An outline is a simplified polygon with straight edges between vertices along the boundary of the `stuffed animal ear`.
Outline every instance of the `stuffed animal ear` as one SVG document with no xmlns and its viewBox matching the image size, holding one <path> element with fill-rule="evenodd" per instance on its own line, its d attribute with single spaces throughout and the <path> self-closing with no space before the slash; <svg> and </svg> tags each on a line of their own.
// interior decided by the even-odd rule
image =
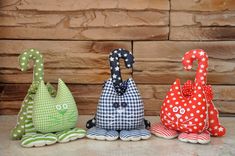
<svg viewBox="0 0 235 156">
<path fill-rule="evenodd" d="M 35 96 L 35 100 L 40 100 L 41 98 L 42 96 L 43 98 L 44 99 L 50 99 L 51 97 L 51 95 L 50 95 L 46 86 L 44 83 L 44 81 L 41 81 L 38 87 L 38 89 Z"/>
<path fill-rule="evenodd" d="M 58 89 L 56 97 L 57 100 L 62 101 L 60 100 L 65 101 L 63 100 L 68 101 L 75 103 L 74 99 L 69 89 L 64 82 L 60 79 L 58 79 Z"/>
<path fill-rule="evenodd" d="M 48 82 L 46 85 L 47 89 L 52 97 L 55 97 L 57 92 L 54 86 Z"/>
<path fill-rule="evenodd" d="M 37 110 L 41 110 L 41 108 L 48 108 L 50 107 L 46 104 L 51 103 L 49 104 L 54 103 L 53 97 L 52 97 L 48 91 L 48 89 L 46 85 L 45 86 L 44 81 L 41 81 L 38 87 L 38 89 L 35 96 L 34 101 L 35 101 L 34 104 L 34 113 L 36 109 Z"/>
<path fill-rule="evenodd" d="M 32 117 L 35 128 L 37 131 L 45 133 L 48 132 L 47 123 L 46 119 L 44 118 L 47 117 L 47 116 L 52 114 L 56 111 L 54 109 L 55 101 L 48 91 L 48 90 L 45 84 L 44 85 L 44 81 L 41 81 L 38 87 L 38 89 L 35 96 L 34 100 L 33 111 Z"/>
</svg>

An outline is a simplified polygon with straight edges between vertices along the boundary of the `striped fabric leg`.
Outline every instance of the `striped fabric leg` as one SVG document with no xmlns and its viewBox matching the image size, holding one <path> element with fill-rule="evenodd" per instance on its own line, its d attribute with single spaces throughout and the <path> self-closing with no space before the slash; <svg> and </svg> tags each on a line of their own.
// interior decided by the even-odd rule
<svg viewBox="0 0 235 156">
<path fill-rule="evenodd" d="M 108 132 L 107 130 L 106 136 L 106 140 L 111 141 L 117 140 L 119 137 L 119 133 L 117 131 L 113 130 L 109 130 Z"/>
<path fill-rule="evenodd" d="M 113 130 L 107 130 L 100 128 L 93 127 L 89 129 L 88 129 L 86 137 L 90 139 L 103 140 L 113 141 L 118 139 L 119 135 L 119 133 L 117 131 Z"/>
<path fill-rule="evenodd" d="M 25 132 L 26 136 L 28 134 L 34 133 L 35 135 L 36 131 L 36 130 L 33 124 L 32 116 L 33 114 L 33 100 L 29 100 L 27 109 L 27 113 L 25 123 Z"/>
<path fill-rule="evenodd" d="M 209 132 L 206 131 L 200 134 L 198 134 L 198 143 L 203 144 L 208 144 L 210 141 L 210 136 Z"/>
<path fill-rule="evenodd" d="M 149 130 L 145 129 L 141 129 L 140 131 L 141 139 L 145 140 L 150 138 L 151 136 L 151 132 Z"/>
<path fill-rule="evenodd" d="M 193 143 L 208 144 L 210 141 L 210 134 L 206 131 L 204 132 L 199 134 L 193 133 L 188 133 L 190 134 L 186 133 L 181 133 L 178 138 L 180 141 L 185 142 Z"/>
<path fill-rule="evenodd" d="M 167 129 L 164 125 L 160 123 L 155 123 L 157 124 L 152 125 L 150 129 L 151 133 L 159 137 L 161 137 L 167 139 L 172 139 L 177 137 L 178 136 L 178 132 L 174 130 Z"/>
<path fill-rule="evenodd" d="M 27 114 L 26 112 L 27 106 L 28 101 L 27 96 L 26 96 L 22 104 L 22 106 L 18 115 L 17 119 L 17 123 L 15 127 L 11 130 L 11 134 L 10 135 L 11 139 L 16 140 L 18 140 L 22 138 L 22 137 L 25 133 L 25 121 L 24 117 L 25 118 Z"/>
<path fill-rule="evenodd" d="M 33 133 L 24 135 L 22 139 L 21 140 L 21 146 L 26 147 L 39 147 L 47 145 L 49 145 L 53 144 L 57 142 L 57 137 L 56 135 L 51 133 L 45 134 L 31 134 Z"/>
<path fill-rule="evenodd" d="M 38 147 L 55 144 L 56 142 L 60 142 L 63 143 L 78 139 L 78 138 L 82 138 L 85 137 L 86 131 L 82 129 L 76 128 L 74 128 L 74 129 L 61 132 L 55 134 L 51 133 L 44 134 L 38 133 L 27 133 L 26 136 L 25 134 L 21 140 L 21 146 L 26 147 Z"/>
<path fill-rule="evenodd" d="M 59 132 L 56 134 L 58 139 L 58 142 L 63 143 L 78 139 L 85 137 L 86 133 L 86 131 L 82 129 L 78 128 L 73 128 L 75 129 L 68 130 L 61 132 Z"/>
<path fill-rule="evenodd" d="M 136 141 L 141 140 L 141 138 L 140 134 L 138 130 L 129 130 L 131 131 L 127 130 L 122 130 L 120 133 L 120 139 L 124 141 Z"/>
<path fill-rule="evenodd" d="M 39 147 L 47 145 L 49 145 L 53 144 L 57 142 L 57 137 L 56 135 L 51 133 L 45 134 L 43 134 L 37 133 L 35 128 L 33 124 L 32 116 L 33 108 L 33 100 L 29 100 L 27 109 L 27 113 L 25 123 L 25 135 L 22 137 L 21 142 L 21 146 L 26 147 Z"/>
<path fill-rule="evenodd" d="M 28 133 L 35 133 L 35 130 L 32 123 L 32 117 L 33 101 L 37 84 L 38 83 L 32 83 L 32 84 L 29 89 L 27 94 L 22 104 L 21 109 L 18 115 L 17 124 L 12 130 L 11 133 L 11 138 L 15 140 L 16 139 L 21 139 L 23 136 L 24 135 Z"/>
<path fill-rule="evenodd" d="M 151 134 L 149 130 L 143 129 L 138 130 L 140 129 L 136 130 L 122 130 L 120 133 L 120 139 L 124 141 L 137 141 L 143 139 L 143 140 L 148 139 L 151 137 Z"/>
</svg>

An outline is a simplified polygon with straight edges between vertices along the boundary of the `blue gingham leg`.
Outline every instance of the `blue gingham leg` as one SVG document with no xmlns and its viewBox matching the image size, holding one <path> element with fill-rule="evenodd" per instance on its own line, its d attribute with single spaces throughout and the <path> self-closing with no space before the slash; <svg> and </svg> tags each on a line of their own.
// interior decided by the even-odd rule
<svg viewBox="0 0 235 156">
<path fill-rule="evenodd" d="M 142 139 L 146 139 L 150 138 L 151 134 L 148 130 L 144 129 L 139 129 L 141 130 L 122 130 L 120 133 L 120 139 L 124 141 L 137 141 Z"/>
<path fill-rule="evenodd" d="M 113 130 L 107 130 L 100 128 L 93 127 L 93 128 L 87 130 L 87 138 L 99 140 L 108 140 L 110 141 L 118 139 L 119 135 L 119 133 L 117 131 Z"/>
</svg>

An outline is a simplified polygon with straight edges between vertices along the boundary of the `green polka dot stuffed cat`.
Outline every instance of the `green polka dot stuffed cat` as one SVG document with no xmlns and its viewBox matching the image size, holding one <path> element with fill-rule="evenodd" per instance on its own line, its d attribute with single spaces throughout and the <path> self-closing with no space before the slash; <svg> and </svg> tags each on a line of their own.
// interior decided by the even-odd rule
<svg viewBox="0 0 235 156">
<path fill-rule="evenodd" d="M 32 59 L 34 62 L 33 81 L 23 101 L 20 112 L 19 112 L 16 126 L 12 130 L 10 135 L 12 140 L 21 140 L 21 145 L 24 147 L 35 147 L 49 145 L 53 144 L 57 142 L 66 142 L 80 138 L 84 137 L 86 132 L 82 129 L 76 128 L 77 121 L 78 115 L 76 104 L 72 95 L 68 88 L 63 81 L 59 79 L 57 93 L 52 85 L 48 83 L 45 86 L 43 79 L 43 57 L 38 50 L 34 49 L 29 49 L 19 56 L 19 60 L 20 66 L 22 71 L 27 71 L 29 62 Z"/>
</svg>

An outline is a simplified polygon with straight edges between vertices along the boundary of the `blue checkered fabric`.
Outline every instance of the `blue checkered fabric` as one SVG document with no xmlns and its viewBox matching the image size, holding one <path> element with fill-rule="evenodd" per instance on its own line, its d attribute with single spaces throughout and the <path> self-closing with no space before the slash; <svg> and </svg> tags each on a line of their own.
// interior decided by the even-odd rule
<svg viewBox="0 0 235 156">
<path fill-rule="evenodd" d="M 101 128 L 108 130 L 127 130 L 144 128 L 144 109 L 143 102 L 141 98 L 138 90 L 132 78 L 129 78 L 127 81 L 128 87 L 127 85 L 127 89 L 123 95 L 118 95 L 114 87 L 112 80 L 110 78 L 105 84 L 102 93 L 100 97 L 97 109 L 96 120 L 96 127 Z"/>
<path fill-rule="evenodd" d="M 145 129 L 140 129 L 142 130 L 129 130 L 131 131 L 124 130 L 120 132 L 120 138 L 122 139 L 123 138 L 138 137 L 144 137 L 151 136 L 151 135 L 150 131 Z"/>
</svg>

